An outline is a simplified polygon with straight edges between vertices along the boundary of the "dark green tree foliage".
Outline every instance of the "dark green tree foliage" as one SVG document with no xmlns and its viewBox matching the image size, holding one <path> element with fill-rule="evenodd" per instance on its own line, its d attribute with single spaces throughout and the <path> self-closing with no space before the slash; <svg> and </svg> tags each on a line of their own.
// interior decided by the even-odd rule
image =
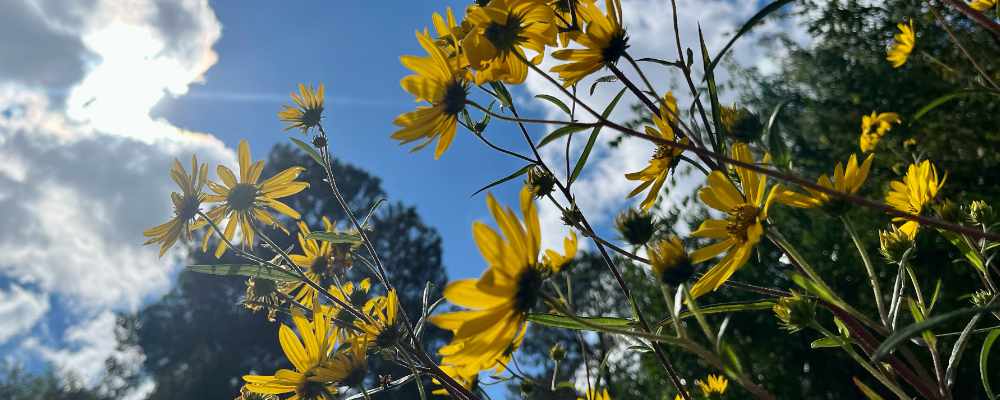
<svg viewBox="0 0 1000 400">
<path fill-rule="evenodd" d="M 53 370 L 46 370 L 39 373 L 31 373 L 18 366 L 4 363 L 0 367 L 0 398 L 7 400 L 109 400 L 115 397 L 100 394 L 97 389 L 88 389 L 72 379 L 60 378 Z"/>
<path fill-rule="evenodd" d="M 242 383 L 241 376 L 247 373 L 269 374 L 278 368 L 289 368 L 277 340 L 278 324 L 268 322 L 264 313 L 252 314 L 240 305 L 246 287 L 244 279 L 185 273 L 180 274 L 176 287 L 159 301 L 147 307 L 134 316 L 135 336 L 147 358 L 143 369 L 156 381 L 156 389 L 149 399 L 224 399 L 236 397 Z M 376 243 L 390 279 L 397 285 L 401 303 L 408 305 L 407 313 L 413 320 L 418 316 L 425 282 L 432 282 L 431 298 L 438 298 L 447 279 L 441 261 L 441 238 L 434 229 L 424 224 L 414 208 L 397 202 L 381 205 L 369 222 L 371 239 Z M 288 199 L 287 204 L 302 213 L 302 219 L 314 228 L 321 226 L 321 217 L 327 216 L 345 230 L 349 223 L 330 191 L 319 168 L 311 158 L 288 145 L 277 145 L 270 153 L 263 176 L 268 176 L 294 165 L 308 167 L 299 180 L 310 182 L 310 188 Z M 378 179 L 357 168 L 335 161 L 332 167 L 339 186 L 352 210 L 363 219 L 374 204 L 385 196 Z M 240 262 L 230 251 L 220 260 L 201 252 L 194 243 L 189 262 L 194 264 Z M 370 358 L 374 376 L 389 375 L 395 378 L 403 377 L 407 371 L 389 369 L 374 355 Z M 286 236 L 276 231 L 268 232 L 281 246 L 298 246 L 294 236 L 297 229 L 293 221 L 284 220 L 293 236 Z M 372 276 L 360 260 L 348 274 L 351 280 Z M 418 398 L 413 384 L 384 398 Z M 429 327 L 426 342 L 438 344 L 443 340 L 444 332 Z M 357 255 L 368 255 L 364 249 L 358 249 Z"/>
</svg>

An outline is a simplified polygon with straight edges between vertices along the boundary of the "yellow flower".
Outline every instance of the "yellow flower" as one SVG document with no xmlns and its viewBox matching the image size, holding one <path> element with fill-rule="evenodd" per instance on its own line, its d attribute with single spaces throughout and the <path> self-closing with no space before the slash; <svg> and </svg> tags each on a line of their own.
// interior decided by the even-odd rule
<svg viewBox="0 0 1000 400">
<path fill-rule="evenodd" d="M 911 164 L 908 169 L 902 181 L 894 181 L 890 183 L 890 190 L 886 197 L 886 203 L 897 210 L 916 215 L 920 215 L 926 205 L 932 202 L 943 185 L 946 177 L 939 179 L 935 166 L 928 159 L 916 164 Z M 918 222 L 899 217 L 894 217 L 893 222 L 902 222 L 900 229 L 912 238 L 914 237 L 919 226 Z"/>
<path fill-rule="evenodd" d="M 160 243 L 159 257 L 163 255 L 179 238 L 190 239 L 190 233 L 192 229 L 191 223 L 195 218 L 205 197 L 202 190 L 207 180 L 207 165 L 203 164 L 199 167 L 196 157 L 192 155 L 191 166 L 191 176 L 187 173 L 179 161 L 175 159 L 170 172 L 171 177 L 180 189 L 180 192 L 171 192 L 171 199 L 174 209 L 174 217 L 162 224 L 144 231 L 144 236 L 151 238 L 143 244 Z"/>
<path fill-rule="evenodd" d="M 461 375 L 455 366 L 448 365 L 440 365 L 440 369 L 470 392 L 475 390 L 478 385 L 478 372 L 470 375 Z M 447 389 L 443 387 L 434 389 L 432 393 L 439 396 L 449 395 Z M 433 382 L 437 385 L 441 385 L 440 381 L 434 378 Z"/>
<path fill-rule="evenodd" d="M 650 160 L 647 167 L 640 171 L 626 174 L 625 177 L 629 180 L 643 181 L 627 197 L 632 198 L 648 188 L 649 192 L 641 203 L 641 209 L 648 211 L 654 205 L 670 170 L 676 165 L 684 149 L 677 147 L 672 147 L 665 145 L 659 145 Z M 656 127 L 644 127 L 647 134 L 664 140 L 688 145 L 688 139 L 684 138 L 678 141 L 672 127 L 677 121 L 678 110 L 676 100 L 670 91 L 665 96 L 659 110 L 659 115 L 652 118 Z"/>
<path fill-rule="evenodd" d="M 540 298 L 542 282 L 548 275 L 574 256 L 576 246 L 567 246 L 567 254 L 557 257 L 550 256 L 539 263 L 541 234 L 537 211 L 530 189 L 524 188 L 519 194 L 523 223 L 512 209 L 500 207 L 492 195 L 487 196 L 487 204 L 503 236 L 481 222 L 473 224 L 473 236 L 489 268 L 477 279 L 468 279 L 451 282 L 444 290 L 444 297 L 452 303 L 470 309 L 432 316 L 430 321 L 441 328 L 452 331 L 454 335 L 451 343 L 441 348 L 442 365 L 451 365 L 459 376 L 471 376 L 483 370 L 495 367 L 498 372 L 503 370 L 503 364 L 520 343 L 526 328 L 526 314 Z"/>
<path fill-rule="evenodd" d="M 607 15 L 603 14 L 593 3 L 581 4 L 581 9 L 587 17 L 588 23 L 585 31 L 574 36 L 573 40 L 582 45 L 584 49 L 566 49 L 553 52 L 553 58 L 569 62 L 553 67 L 551 71 L 557 73 L 564 82 L 564 86 L 572 86 L 585 77 L 608 65 L 616 64 L 623 55 L 628 47 L 628 38 L 622 24 L 622 15 L 620 0 L 606 0 Z"/>
<path fill-rule="evenodd" d="M 897 124 L 901 123 L 901 119 L 898 114 L 892 112 L 878 113 L 874 111 L 869 115 L 863 116 L 861 127 L 861 135 L 859 140 L 861 151 L 865 153 L 874 151 L 875 147 L 882 137 L 891 130 L 893 122 Z"/>
<path fill-rule="evenodd" d="M 900 32 L 894 36 L 894 43 L 888 51 L 886 59 L 891 63 L 894 68 L 898 68 L 905 64 L 915 45 L 915 33 L 912 20 L 909 20 L 908 24 L 900 23 L 896 25 Z"/>
<path fill-rule="evenodd" d="M 401 337 L 402 333 L 398 319 L 399 309 L 397 294 L 395 290 L 389 290 L 386 296 L 380 296 L 368 301 L 364 308 L 367 316 L 368 314 L 370 322 L 359 320 L 354 323 L 364 332 L 365 339 L 381 348 L 390 347 L 396 344 Z"/>
<path fill-rule="evenodd" d="M 693 285 L 691 292 L 693 296 L 698 297 L 721 286 L 732 274 L 746 263 L 754 247 L 763 235 L 763 224 L 767 217 L 767 213 L 776 193 L 780 193 L 780 185 L 776 185 L 769 190 L 766 188 L 767 180 L 766 175 L 735 166 L 742 192 L 720 171 L 713 171 L 708 178 L 708 185 L 699 191 L 699 197 L 707 205 L 726 214 L 726 219 L 711 219 L 704 221 L 693 236 L 717 239 L 720 241 L 692 252 L 691 257 L 693 262 L 698 263 L 708 260 L 725 251 L 725 256 Z M 733 145 L 732 158 L 747 163 L 755 163 L 747 145 L 742 143 Z M 765 154 L 762 163 L 770 164 L 770 155 Z"/>
<path fill-rule="evenodd" d="M 679 238 L 675 236 L 672 236 L 667 239 L 658 241 L 650 247 L 648 252 L 650 263 L 654 276 L 661 282 L 670 285 L 678 285 L 686 281 L 691 277 L 694 271 L 692 262 Z"/>
<path fill-rule="evenodd" d="M 313 319 L 311 323 L 301 312 L 296 310 L 293 314 L 293 322 L 301 337 L 297 336 L 289 326 L 282 324 L 279 330 L 279 342 L 286 357 L 293 366 L 294 370 L 280 369 L 272 376 L 246 375 L 243 378 L 249 391 L 264 394 L 276 394 L 294 393 L 288 400 L 296 399 L 301 400 L 333 400 L 337 390 L 331 386 L 339 376 L 327 365 L 335 345 L 338 333 L 336 328 L 331 328 L 328 315 L 317 310 L 313 311 Z"/>
<path fill-rule="evenodd" d="M 321 241 L 306 238 L 310 235 L 311 231 L 306 222 L 298 221 L 299 230 L 297 237 L 302 254 L 290 254 L 291 260 L 305 272 L 306 277 L 315 282 L 323 285 L 333 277 L 336 272 L 333 250 L 333 244 L 327 241 Z M 317 293 L 315 289 L 301 281 L 295 281 L 282 284 L 281 291 L 290 295 L 297 301 L 310 308 L 312 298 Z M 333 223 L 326 217 L 321 218 L 326 232 L 334 231 Z"/>
<path fill-rule="evenodd" d="M 458 23 L 451 8 L 447 7 L 445 16 L 435 12 L 432 16 L 432 21 L 437 35 L 434 42 L 438 47 L 444 51 L 449 61 L 457 68 L 463 69 L 468 66 L 468 61 L 465 57 L 461 47 L 461 42 L 471 29 L 471 25 L 466 21 Z"/>
<path fill-rule="evenodd" d="M 224 238 L 233 242 L 238 227 L 242 231 L 244 248 L 252 245 L 254 238 L 254 224 L 258 222 L 269 225 L 281 227 L 277 220 L 269 213 L 268 208 L 294 219 L 300 219 L 299 213 L 277 199 L 293 195 L 308 187 L 308 183 L 294 181 L 305 168 L 299 167 L 291 167 L 262 182 L 258 183 L 264 167 L 264 161 L 252 162 L 249 145 L 242 139 L 238 147 L 239 180 L 229 168 L 221 165 L 217 167 L 217 173 L 223 184 L 208 182 L 208 186 L 215 193 L 205 196 L 205 202 L 220 203 L 207 212 L 207 216 L 217 225 L 224 219 L 228 218 L 224 232 Z M 220 241 L 215 252 L 216 257 L 220 257 L 226 250 L 225 241 Z M 207 250 L 209 235 L 205 235 L 203 242 L 203 250 Z"/>
<path fill-rule="evenodd" d="M 492 0 L 484 6 L 470 6 L 466 18 L 473 28 L 463 40 L 462 45 L 471 66 L 476 71 L 475 82 L 481 84 L 490 81 L 501 81 L 512 84 L 521 84 L 526 79 L 528 67 L 520 58 L 525 58 L 525 49 L 532 50 L 538 54 L 530 61 L 534 64 L 540 63 L 546 45 L 555 45 L 557 31 L 553 10 L 538 0 Z"/>
<path fill-rule="evenodd" d="M 821 175 L 817 181 L 818 185 L 844 193 L 853 194 L 857 192 L 865 181 L 868 175 L 873 157 L 873 154 L 869 155 L 859 167 L 856 156 L 852 154 L 845 169 L 842 163 L 838 162 L 835 168 L 832 180 L 825 174 Z M 806 187 L 808 194 L 802 194 L 786 190 L 781 193 L 778 199 L 781 203 L 801 208 L 823 207 L 835 199 L 829 195 Z"/>
<path fill-rule="evenodd" d="M 324 367 L 330 378 L 335 382 L 342 385 L 357 388 L 363 383 L 367 369 L 367 358 L 368 342 L 362 337 L 352 337 L 345 345 L 340 347 L 327 362 Z"/>
<path fill-rule="evenodd" d="M 611 398 L 607 390 L 608 389 L 603 389 L 599 392 L 593 389 L 588 389 L 584 398 L 579 398 L 579 400 L 611 400 Z"/>
<path fill-rule="evenodd" d="M 583 27 L 587 21 L 587 16 L 580 10 L 588 5 L 593 5 L 595 0 L 548 0 L 547 3 L 553 10 L 558 33 L 559 45 L 564 48 L 569 44 L 569 40 L 579 33 L 583 31 Z"/>
<path fill-rule="evenodd" d="M 434 44 L 426 31 L 416 35 L 421 45 L 428 53 L 428 57 L 406 56 L 401 57 L 401 63 L 416 73 L 403 78 L 401 85 L 405 90 L 415 96 L 417 101 L 428 101 L 431 106 L 418 106 L 417 110 L 399 115 L 393 123 L 401 128 L 392 134 L 392 138 L 404 144 L 420 140 L 424 140 L 412 149 L 416 151 L 428 145 L 437 137 L 438 141 L 435 151 L 435 159 L 439 158 L 449 146 L 456 132 L 458 114 L 465 108 L 468 85 L 463 78 L 461 71 L 454 63 L 449 61 L 446 54 Z"/>
<path fill-rule="evenodd" d="M 285 131 L 289 130 L 293 128 L 299 128 L 304 134 L 311 128 L 318 126 L 321 121 L 324 108 L 324 84 L 319 84 L 317 89 L 313 89 L 310 85 L 298 84 L 299 94 L 292 93 L 291 96 L 296 106 L 285 105 L 278 115 L 279 119 L 287 124 Z"/>
<path fill-rule="evenodd" d="M 336 299 L 351 305 L 356 309 L 362 310 L 366 304 L 372 304 L 368 302 L 368 294 L 371 287 L 371 280 L 368 278 L 364 278 L 356 285 L 352 282 L 347 282 L 339 286 L 332 285 L 328 288 L 328 292 Z M 354 315 L 338 306 L 334 304 L 329 306 L 331 310 L 330 312 L 334 319 L 346 322 L 350 322 L 354 320 Z"/>
<path fill-rule="evenodd" d="M 986 11 L 997 6 L 997 0 L 974 0 L 968 5 L 972 8 L 976 10 L 981 12 Z"/>
<path fill-rule="evenodd" d="M 713 394 L 724 394 L 728 385 L 727 379 L 719 375 L 709 374 L 704 381 L 696 379 L 695 384 L 702 390 L 703 394 L 707 397 Z"/>
</svg>

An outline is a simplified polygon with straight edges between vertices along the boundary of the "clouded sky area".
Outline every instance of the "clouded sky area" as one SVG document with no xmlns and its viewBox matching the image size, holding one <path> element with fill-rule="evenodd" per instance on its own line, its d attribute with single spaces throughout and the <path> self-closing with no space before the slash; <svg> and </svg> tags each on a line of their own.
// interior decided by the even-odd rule
<svg viewBox="0 0 1000 400">
<path fill-rule="evenodd" d="M 393 117 L 415 106 L 398 82 L 408 71 L 398 63 L 400 54 L 420 54 L 413 32 L 430 24 L 430 15 L 450 5 L 461 11 L 466 2 L 119 0 L 8 0 L 0 18 L 0 210 L 0 357 L 25 362 L 43 361 L 93 382 L 105 358 L 115 353 L 114 312 L 133 312 L 170 289 L 184 256 L 175 250 L 158 259 L 155 247 L 143 247 L 142 231 L 170 217 L 169 193 L 174 189 L 167 172 L 173 158 L 188 159 L 192 153 L 210 163 L 234 164 L 234 149 L 241 137 L 249 140 L 255 158 L 263 157 L 273 145 L 288 139 L 275 115 L 297 83 L 325 83 L 327 90 L 326 125 L 334 155 L 379 177 L 391 199 L 415 205 L 424 219 L 443 234 L 446 268 L 451 278 L 477 276 L 484 267 L 470 235 L 472 221 L 487 218 L 483 196 L 470 196 L 480 187 L 523 166 L 491 151 L 462 130 L 443 159 L 435 161 L 430 151 L 411 153 L 390 139 Z M 624 199 L 633 186 L 621 174 L 642 169 L 654 149 L 647 144 L 626 140 L 618 150 L 600 146 L 577 186 L 580 207 L 589 215 L 610 217 L 636 201 Z M 710 47 L 717 52 L 740 24 L 762 6 L 751 1 L 681 0 L 680 17 L 684 46 L 697 49 L 697 24 L 700 20 Z M 675 59 L 669 1 L 623 0 L 632 55 Z M 514 92 L 520 108 L 536 116 L 558 115 L 532 95 L 558 92 L 538 76 Z M 773 71 L 782 49 L 736 47 L 734 60 L 744 66 Z M 501 144 L 524 150 L 518 132 L 495 121 L 486 135 Z M 557 244 L 564 233 L 555 211 L 542 206 L 545 243 Z M 787 20 L 760 25 L 757 35 L 785 31 L 802 42 L 805 36 Z M 666 69 L 650 65 L 651 78 L 658 89 L 672 88 Z M 589 100 L 600 110 L 616 92 L 608 84 Z M 495 190 L 504 203 L 513 204 L 518 185 L 510 183 Z M 557 165 L 565 165 L 555 144 L 543 155 Z M 614 116 L 625 120 L 632 98 L 626 97 Z M 610 220 L 597 218 L 595 222 L 605 231 Z M 142 357 L 126 350 L 117 357 Z M 546 132 L 534 127 L 536 139 Z"/>
</svg>

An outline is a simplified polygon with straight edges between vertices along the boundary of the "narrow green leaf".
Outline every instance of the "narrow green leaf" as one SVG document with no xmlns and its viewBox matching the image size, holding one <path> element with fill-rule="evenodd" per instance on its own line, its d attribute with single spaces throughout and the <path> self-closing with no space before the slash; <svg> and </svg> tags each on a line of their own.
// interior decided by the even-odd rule
<svg viewBox="0 0 1000 400">
<path fill-rule="evenodd" d="M 679 67 L 677 63 L 655 58 L 642 58 L 635 61 L 640 62 L 650 62 L 666 66 L 675 67 Z"/>
<path fill-rule="evenodd" d="M 261 265 L 253 264 L 214 264 L 210 265 L 192 265 L 186 266 L 186 270 L 206 274 L 224 276 L 243 276 L 274 280 L 275 281 L 296 281 L 300 279 L 290 272 Z"/>
<path fill-rule="evenodd" d="M 844 342 L 844 338 L 834 337 L 826 337 L 815 340 L 809 346 L 814 349 L 823 348 L 830 348 L 841 347 Z"/>
<path fill-rule="evenodd" d="M 761 301 L 735 302 L 726 303 L 722 303 L 705 306 L 699 306 L 699 310 L 701 314 L 706 315 L 737 312 L 768 310 L 772 309 L 775 303 L 769 300 Z M 659 321 L 655 326 L 662 327 L 672 323 L 672 318 L 668 317 Z M 679 313 L 679 318 L 683 320 L 694 316 L 693 312 L 687 311 Z"/>
<path fill-rule="evenodd" d="M 938 230 L 949 242 L 955 246 L 972 265 L 982 272 L 986 272 L 984 261 L 979 256 L 978 251 L 970 246 L 968 242 L 960 235 L 953 232 L 942 230 Z"/>
<path fill-rule="evenodd" d="M 721 104 L 718 97 L 718 90 L 714 75 L 714 65 L 712 64 L 700 25 L 699 26 L 699 37 L 703 59 L 705 79 L 707 82 L 710 101 L 711 102 L 713 123 L 715 126 L 715 133 L 719 141 L 725 132 L 721 117 Z"/>
<path fill-rule="evenodd" d="M 596 88 L 600 83 L 613 82 L 617 81 L 617 77 L 613 75 L 608 75 L 599 78 L 595 80 L 592 84 L 589 90 L 589 94 L 592 96 L 595 92 Z"/>
<path fill-rule="evenodd" d="M 336 244 L 360 244 L 364 240 L 357 234 L 346 232 L 313 232 L 306 236 L 306 239 L 320 240 Z"/>
<path fill-rule="evenodd" d="M 994 306 L 979 308 L 980 307 L 963 308 L 927 318 L 921 322 L 910 325 L 896 331 L 881 343 L 872 356 L 872 359 L 877 361 L 883 358 L 901 343 L 923 332 L 943 323 L 959 318 L 965 317 L 995 309 L 1000 308 L 1000 305 L 992 305 Z"/>
<path fill-rule="evenodd" d="M 534 96 L 540 99 L 545 100 L 557 106 L 568 115 L 572 114 L 570 109 L 564 102 L 557 98 L 553 96 L 545 94 L 541 94 Z"/>
<path fill-rule="evenodd" d="M 947 94 L 939 97 L 933 100 L 929 103 L 918 110 L 911 118 L 911 124 L 921 118 L 934 109 L 948 102 L 964 97 L 968 97 L 981 94 L 987 94 L 1000 97 L 1000 92 L 984 90 L 964 90 Z"/>
<path fill-rule="evenodd" d="M 993 392 L 989 381 L 988 366 L 988 361 L 991 349 L 994 343 L 1000 335 L 1000 328 L 991 331 L 987 336 L 980 351 L 979 364 L 981 379 L 987 398 L 992 400 L 998 397 Z"/>
<path fill-rule="evenodd" d="M 512 98 L 509 92 L 506 87 L 502 82 L 498 81 L 490 81 L 489 84 L 493 90 L 496 95 L 498 101 L 500 101 L 502 106 L 506 107 L 510 107 L 512 103 Z"/>
<path fill-rule="evenodd" d="M 322 158 L 316 150 L 310 145 L 296 138 L 290 137 L 289 139 L 299 148 L 307 154 L 319 164 L 324 165 Z"/>
<path fill-rule="evenodd" d="M 540 140 L 537 146 L 540 148 L 551 142 L 556 140 L 564 136 L 577 132 L 590 128 L 590 126 L 584 125 L 564 125 L 548 134 Z"/>
<path fill-rule="evenodd" d="M 869 400 L 883 400 L 883 398 L 876 392 L 866 385 L 856 377 L 852 377 L 853 381 L 858 388 L 865 396 Z"/>
<path fill-rule="evenodd" d="M 527 319 L 530 321 L 543 325 L 551 327 L 578 330 L 584 330 L 591 331 L 596 329 L 592 327 L 579 322 L 567 316 L 547 313 L 529 313 Z M 610 317 L 577 317 L 589 324 L 602 327 L 624 329 L 630 328 L 633 324 L 632 320 L 624 318 Z"/>
<path fill-rule="evenodd" d="M 573 170 L 568 183 L 572 183 L 579 175 L 582 171 L 590 155 L 599 133 L 603 125 L 597 125 L 594 128 Z M 602 113 L 602 118 L 607 119 L 625 92 L 626 88 L 622 88 Z"/>
<path fill-rule="evenodd" d="M 776 0 L 764 7 L 744 23 L 736 33 L 716 56 L 709 65 L 709 69 L 714 69 L 727 52 L 739 38 L 751 30 L 768 15 L 776 11 L 794 0 Z"/>
<path fill-rule="evenodd" d="M 527 173 L 531 168 L 535 166 L 534 164 L 528 164 L 511 174 L 507 176 L 493 182 L 487 185 L 473 193 L 470 197 L 474 196 L 484 191 L 502 183 L 509 181 Z"/>
</svg>

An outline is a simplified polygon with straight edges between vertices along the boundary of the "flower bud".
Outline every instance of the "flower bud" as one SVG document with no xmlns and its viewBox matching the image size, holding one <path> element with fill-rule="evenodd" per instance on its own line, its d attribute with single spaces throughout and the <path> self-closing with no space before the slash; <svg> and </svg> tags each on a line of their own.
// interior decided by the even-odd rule
<svg viewBox="0 0 1000 400">
<path fill-rule="evenodd" d="M 583 220 L 583 214 L 574 202 L 570 207 L 564 209 L 561 219 L 564 224 L 571 227 L 578 227 Z"/>
<path fill-rule="evenodd" d="M 529 170 L 527 176 L 526 183 L 533 194 L 537 198 L 541 198 L 546 196 L 552 192 L 556 182 L 554 176 L 546 170 L 540 166 L 536 166 Z"/>
<path fill-rule="evenodd" d="M 904 256 L 914 245 L 914 238 L 894 225 L 891 230 L 879 232 L 880 242 L 880 251 L 887 262 L 893 264 L 901 262 Z"/>
<path fill-rule="evenodd" d="M 991 206 L 984 201 L 979 200 L 971 202 L 968 208 L 968 218 L 973 223 L 979 225 L 992 226 L 996 221 L 996 215 Z"/>
<path fill-rule="evenodd" d="M 961 223 L 965 218 L 959 205 L 951 200 L 946 199 L 935 205 L 934 208 L 940 218 L 946 221 L 954 223 Z"/>
<path fill-rule="evenodd" d="M 673 286 L 676 286 L 687 281 L 694 274 L 694 269 L 693 264 L 683 245 L 675 235 L 668 239 L 658 241 L 649 248 L 649 260 L 654 274 L 662 283 Z"/>
<path fill-rule="evenodd" d="M 978 307 L 982 307 L 987 305 L 991 301 L 994 296 L 992 292 L 985 289 L 974 292 L 970 300 L 972 304 Z"/>
<path fill-rule="evenodd" d="M 566 356 L 566 350 L 564 346 L 560 343 L 556 343 L 550 348 L 549 355 L 552 360 L 558 362 L 562 361 Z"/>
<path fill-rule="evenodd" d="M 815 323 L 816 309 L 816 303 L 811 299 L 804 297 L 793 291 L 791 296 L 781 298 L 773 307 L 773 311 L 779 320 L 781 327 L 793 333 L 804 329 Z"/>
<path fill-rule="evenodd" d="M 324 148 L 327 144 L 327 140 L 325 136 L 321 135 L 318 135 L 313 138 L 312 143 L 316 148 Z"/>
<path fill-rule="evenodd" d="M 628 209 L 618 215 L 615 221 L 616 228 L 623 239 L 628 243 L 634 246 L 640 246 L 644 245 L 652 238 L 656 231 L 656 222 L 651 214 L 635 209 Z"/>
</svg>

